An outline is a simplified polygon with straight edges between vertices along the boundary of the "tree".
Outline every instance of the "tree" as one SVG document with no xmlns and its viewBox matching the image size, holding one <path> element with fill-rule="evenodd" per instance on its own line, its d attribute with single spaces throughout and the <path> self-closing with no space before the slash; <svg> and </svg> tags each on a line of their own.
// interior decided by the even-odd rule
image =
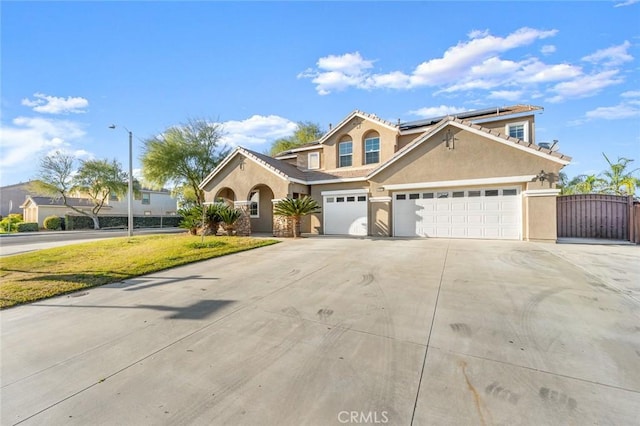
<svg viewBox="0 0 640 426">
<path fill-rule="evenodd" d="M 221 125 L 200 119 L 191 119 L 185 124 L 169 128 L 161 135 L 150 138 L 144 141 L 144 151 L 141 158 L 143 167 L 143 176 L 146 181 L 159 188 L 171 184 L 178 196 L 190 200 L 189 196 L 194 197 L 194 203 L 201 206 L 204 201 L 204 192 L 197 187 L 213 169 L 228 155 L 232 148 L 222 142 L 223 133 Z"/>
<path fill-rule="evenodd" d="M 288 198 L 280 200 L 275 204 L 274 211 L 275 215 L 287 217 L 293 221 L 293 237 L 296 238 L 299 236 L 300 221 L 303 216 L 320 212 L 320 207 L 315 200 L 308 196 L 296 199 Z"/>
<path fill-rule="evenodd" d="M 593 174 L 589 175 L 579 175 L 573 178 L 564 186 L 560 189 L 563 195 L 581 194 L 598 193 L 602 192 L 602 189 L 605 183 L 604 180 Z"/>
<path fill-rule="evenodd" d="M 609 168 L 602 173 L 603 178 L 601 179 L 604 185 L 603 192 L 618 195 L 635 195 L 636 187 L 640 185 L 640 179 L 632 175 L 640 169 L 628 170 L 627 167 L 635 160 L 623 157 L 618 157 L 617 162 L 613 163 L 609 159 L 604 152 L 602 154 L 608 164 Z"/>
<path fill-rule="evenodd" d="M 98 214 L 111 194 L 123 196 L 128 190 L 128 175 L 122 169 L 121 165 L 116 160 L 93 160 L 81 161 L 78 170 L 74 171 L 75 157 L 57 150 L 51 155 L 43 157 L 40 162 L 39 179 L 33 182 L 32 187 L 33 192 L 42 193 L 57 199 L 62 199 L 64 205 L 81 215 L 91 217 L 94 223 L 94 229 L 99 229 L 99 221 Z M 71 205 L 69 198 L 75 195 L 82 195 L 88 197 L 91 203 L 87 210 Z"/>
<path fill-rule="evenodd" d="M 296 129 L 292 135 L 288 137 L 278 139 L 271 144 L 270 155 L 274 156 L 279 153 L 320 139 L 324 133 L 318 124 L 310 122 L 298 122 Z"/>
</svg>

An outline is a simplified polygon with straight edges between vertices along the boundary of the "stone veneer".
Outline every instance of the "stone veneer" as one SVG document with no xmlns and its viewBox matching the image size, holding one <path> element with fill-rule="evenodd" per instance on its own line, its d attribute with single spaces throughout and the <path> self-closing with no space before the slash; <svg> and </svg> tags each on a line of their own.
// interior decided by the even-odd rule
<svg viewBox="0 0 640 426">
<path fill-rule="evenodd" d="M 236 206 L 236 208 L 243 213 L 235 224 L 235 235 L 240 236 L 251 236 L 251 224 L 248 207 L 247 205 Z"/>
<path fill-rule="evenodd" d="M 293 221 L 290 217 L 278 216 L 274 214 L 273 219 L 273 236 L 278 237 L 293 237 Z"/>
</svg>

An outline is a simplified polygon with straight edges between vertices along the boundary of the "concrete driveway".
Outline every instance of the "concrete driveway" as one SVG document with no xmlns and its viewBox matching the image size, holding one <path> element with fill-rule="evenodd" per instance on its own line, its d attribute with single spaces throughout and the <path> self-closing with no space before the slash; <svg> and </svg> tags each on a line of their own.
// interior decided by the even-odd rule
<svg viewBox="0 0 640 426">
<path fill-rule="evenodd" d="M 314 425 L 367 424 L 418 425 L 477 425 L 638 424 L 640 389 L 640 248 L 633 246 L 560 245 L 493 241 L 308 238 L 187 266 L 2 312 L 1 423 L 43 425 L 153 424 Z"/>
</svg>

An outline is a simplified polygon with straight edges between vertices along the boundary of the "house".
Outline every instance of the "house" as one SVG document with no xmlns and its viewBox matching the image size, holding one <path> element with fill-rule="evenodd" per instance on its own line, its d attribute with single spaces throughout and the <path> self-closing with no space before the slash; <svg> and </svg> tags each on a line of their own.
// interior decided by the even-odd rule
<svg viewBox="0 0 640 426">
<path fill-rule="evenodd" d="M 303 223 L 302 232 L 332 235 L 468 238 L 556 241 L 556 184 L 561 169 L 570 162 L 570 158 L 558 152 L 548 143 L 535 143 L 535 115 L 543 108 L 527 105 L 515 105 L 466 112 L 456 115 L 396 124 L 359 110 L 352 112 L 317 141 L 279 154 L 273 158 L 241 147 L 236 148 L 200 183 L 207 200 L 225 201 L 243 209 L 249 217 L 253 232 L 285 233 L 283 221 L 273 215 L 273 202 L 286 197 L 312 196 L 322 207 L 322 212 L 311 217 Z"/>
<path fill-rule="evenodd" d="M 29 181 L 0 187 L 0 217 L 5 217 L 11 214 L 22 214 L 21 205 L 26 199 L 27 195 L 40 195 L 33 193 L 32 188 L 33 181 Z"/>
<path fill-rule="evenodd" d="M 143 189 L 135 195 L 132 207 L 133 216 L 172 216 L 177 214 L 177 201 L 168 190 L 157 190 Z M 25 222 L 37 222 L 42 228 L 44 219 L 49 216 L 56 216 L 63 217 L 68 214 L 73 215 L 79 214 L 63 204 L 62 199 L 49 197 L 28 195 L 20 207 L 23 211 L 23 218 Z M 99 212 L 99 216 L 126 216 L 128 212 L 128 204 L 126 196 L 122 197 L 111 195 Z M 72 206 L 82 210 L 91 211 L 93 204 L 89 198 L 67 198 L 67 202 Z"/>
</svg>

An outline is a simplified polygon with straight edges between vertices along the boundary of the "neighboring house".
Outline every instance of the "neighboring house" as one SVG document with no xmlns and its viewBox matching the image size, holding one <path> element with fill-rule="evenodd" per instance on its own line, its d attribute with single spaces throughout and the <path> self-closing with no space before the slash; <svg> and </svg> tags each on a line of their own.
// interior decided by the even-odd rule
<svg viewBox="0 0 640 426">
<path fill-rule="evenodd" d="M 456 115 L 396 124 L 356 110 L 317 141 L 279 154 L 274 158 L 239 147 L 221 162 L 201 184 L 208 201 L 222 200 L 244 208 L 251 219 L 252 231 L 282 233 L 281 222 L 273 216 L 273 203 L 282 198 L 309 195 L 322 205 L 322 212 L 304 221 L 302 231 L 321 234 L 414 237 L 475 238 L 556 241 L 556 184 L 560 170 L 570 162 L 570 157 L 552 151 L 553 147 L 535 141 L 535 114 L 542 109 L 528 104 L 460 113 Z"/>
<path fill-rule="evenodd" d="M 170 216 L 177 214 L 177 201 L 167 189 L 159 191 L 143 189 L 135 196 L 132 206 L 133 216 Z M 41 227 L 45 218 L 52 215 L 63 217 L 67 214 L 76 215 L 79 214 L 63 204 L 62 199 L 58 198 L 34 196 L 28 196 L 20 207 L 23 211 L 23 218 L 25 222 L 37 222 Z M 128 212 L 128 205 L 126 195 L 122 197 L 111 196 L 99 212 L 99 216 L 126 216 Z M 68 203 L 74 207 L 84 210 L 90 211 L 93 206 L 91 200 L 87 198 L 67 198 Z"/>
<path fill-rule="evenodd" d="M 22 210 L 20 206 L 24 203 L 28 195 L 39 195 L 31 193 L 30 188 L 32 182 L 26 182 L 0 187 L 0 217 L 5 217 L 11 214 L 22 214 Z"/>
</svg>

